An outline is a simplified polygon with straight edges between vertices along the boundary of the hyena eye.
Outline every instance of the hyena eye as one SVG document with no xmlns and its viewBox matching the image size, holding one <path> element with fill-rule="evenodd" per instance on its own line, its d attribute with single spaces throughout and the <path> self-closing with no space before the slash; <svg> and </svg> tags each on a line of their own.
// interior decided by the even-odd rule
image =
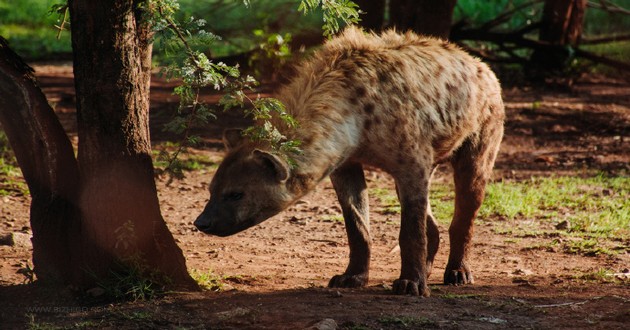
<svg viewBox="0 0 630 330">
<path fill-rule="evenodd" d="M 223 196 L 224 200 L 227 201 L 236 201 L 241 200 L 244 194 L 240 192 L 231 192 L 233 193 L 228 193 Z"/>
</svg>

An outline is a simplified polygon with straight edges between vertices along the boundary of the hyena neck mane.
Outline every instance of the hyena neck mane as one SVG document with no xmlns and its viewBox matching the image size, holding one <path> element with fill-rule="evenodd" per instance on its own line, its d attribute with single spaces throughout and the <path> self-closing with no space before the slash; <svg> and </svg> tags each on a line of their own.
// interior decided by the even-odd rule
<svg viewBox="0 0 630 330">
<path fill-rule="evenodd" d="M 350 106 L 346 101 L 342 80 L 335 76 L 339 72 L 333 71 L 315 72 L 310 74 L 303 74 L 282 89 L 278 97 L 285 105 L 288 111 L 300 123 L 297 128 L 283 130 L 287 138 L 299 141 L 302 152 L 298 155 L 294 154 L 285 155 L 295 162 L 288 184 L 288 188 L 295 193 L 298 198 L 311 190 L 322 180 L 349 157 L 358 146 L 360 139 L 362 118 L 351 114 Z"/>
</svg>

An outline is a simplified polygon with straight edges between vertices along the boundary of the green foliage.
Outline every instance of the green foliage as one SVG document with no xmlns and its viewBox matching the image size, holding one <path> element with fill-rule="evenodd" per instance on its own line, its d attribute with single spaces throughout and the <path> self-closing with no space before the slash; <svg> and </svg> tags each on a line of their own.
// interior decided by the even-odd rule
<svg viewBox="0 0 630 330">
<path fill-rule="evenodd" d="M 453 14 L 453 21 L 465 20 L 473 26 L 478 26 L 494 19 L 503 13 L 517 9 L 514 14 L 497 27 L 498 29 L 509 30 L 514 30 L 537 21 L 542 13 L 543 0 L 497 0 L 489 2 L 487 1 L 462 1 L 458 1 Z"/>
<path fill-rule="evenodd" d="M 69 54 L 71 50 L 70 34 L 62 34 L 58 40 L 57 36 L 58 32 L 54 25 L 61 26 L 60 19 L 56 13 L 51 12 L 51 6 L 60 4 L 61 0 L 23 0 L 19 1 L 7 0 L 0 0 L 0 33 L 4 38 L 8 40 L 13 50 L 28 59 L 41 59 L 64 54 Z"/>
<path fill-rule="evenodd" d="M 306 14 L 320 7 L 323 11 L 323 20 L 324 24 L 322 27 L 325 36 L 332 37 L 335 33 L 339 31 L 341 24 L 355 24 L 359 22 L 359 14 L 358 5 L 352 1 L 348 0 L 302 0 L 298 8 L 302 13 Z"/>
<path fill-rule="evenodd" d="M 257 29 L 253 32 L 258 43 L 258 46 L 249 59 L 249 66 L 254 69 L 254 75 L 260 79 L 264 77 L 271 77 L 283 67 L 292 56 L 290 45 L 292 35 L 289 33 L 282 34 L 278 33 L 270 33 L 262 29 Z"/>
<path fill-rule="evenodd" d="M 183 173 L 177 166 L 177 157 L 187 146 L 194 145 L 200 138 L 190 135 L 192 125 L 202 125 L 216 116 L 213 110 L 199 101 L 201 89 L 209 86 L 217 90 L 225 90 L 226 94 L 221 100 L 220 104 L 225 111 L 233 107 L 250 108 L 245 110 L 245 115 L 252 118 L 260 124 L 245 130 L 245 135 L 253 140 L 269 143 L 274 150 L 281 152 L 298 153 L 299 142 L 288 141 L 270 121 L 275 113 L 289 128 L 298 125 L 278 100 L 258 96 L 253 100 L 243 90 L 252 90 L 258 83 L 252 76 L 241 77 L 238 66 L 229 66 L 221 62 L 215 63 L 200 51 L 195 49 L 196 44 L 217 40 L 216 36 L 204 30 L 205 20 L 196 20 L 192 17 L 185 23 L 177 21 L 174 16 L 179 8 L 177 0 L 150 0 L 146 7 L 147 19 L 161 39 L 167 53 L 185 54 L 184 58 L 176 55 L 169 58 L 170 62 L 162 72 L 168 77 L 181 79 L 181 85 L 175 88 L 175 94 L 181 98 L 177 116 L 165 126 L 166 130 L 183 135 L 183 141 L 180 146 L 172 155 L 167 157 L 168 165 L 166 171 L 180 177 Z"/>
</svg>

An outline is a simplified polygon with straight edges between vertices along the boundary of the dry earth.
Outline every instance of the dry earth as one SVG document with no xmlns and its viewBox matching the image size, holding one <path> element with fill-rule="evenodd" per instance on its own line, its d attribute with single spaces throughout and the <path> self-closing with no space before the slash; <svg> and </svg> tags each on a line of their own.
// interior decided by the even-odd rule
<svg viewBox="0 0 630 330">
<path fill-rule="evenodd" d="M 448 249 L 447 228 L 442 221 L 441 246 L 430 281 L 432 298 L 390 295 L 390 284 L 397 277 L 400 263 L 397 248 L 398 215 L 383 213 L 378 197 L 371 197 L 371 218 L 374 249 L 369 287 L 362 289 L 327 289 L 326 285 L 330 277 L 343 271 L 347 261 L 347 242 L 335 195 L 328 180 L 290 209 L 260 225 L 231 237 L 221 238 L 202 235 L 191 224 L 208 199 L 207 187 L 222 153 L 219 137 L 222 127 L 245 124 L 236 115 L 224 115 L 211 127 L 203 131 L 205 146 L 192 152 L 214 164 L 188 174 L 186 179 L 167 185 L 167 178 L 157 178 L 163 214 L 186 257 L 189 269 L 223 276 L 221 292 L 170 293 L 156 300 L 98 305 L 87 299 L 76 299 L 70 290 L 51 291 L 34 284 L 25 284 L 24 268 L 30 263 L 30 247 L 0 246 L 0 328 L 18 328 L 44 326 L 101 328 L 300 329 L 315 325 L 324 328 L 323 320 L 331 319 L 342 329 L 418 329 L 423 328 L 478 329 L 530 328 L 537 329 L 575 328 L 630 329 L 630 288 L 627 274 L 612 275 L 609 280 L 588 276 L 602 269 L 622 273 L 630 267 L 630 241 L 619 242 L 626 248 L 616 255 L 583 256 L 550 249 L 531 249 L 554 238 L 542 234 L 515 238 L 498 228 L 516 227 L 527 221 L 534 227 L 553 230 L 552 225 L 534 219 L 514 220 L 482 218 L 477 221 L 472 262 L 476 281 L 475 285 L 455 287 L 440 285 Z M 588 76 L 580 78 L 573 85 L 555 88 L 505 87 L 508 117 L 505 137 L 495 172 L 495 179 L 525 179 L 532 176 L 571 175 L 583 176 L 601 172 L 627 176 L 630 172 L 630 86 L 627 80 Z M 74 121 L 72 77 L 70 66 L 40 65 L 35 68 L 42 85 L 72 139 L 76 142 L 76 125 Z M 0 198 L 0 234 L 19 232 L 29 235 L 28 219 L 29 197 L 16 192 Z M 177 101 L 170 93 L 172 84 L 155 80 L 152 98 L 152 134 L 157 145 L 171 137 L 160 132 L 160 127 Z M 371 168 L 367 173 L 369 188 L 393 188 L 392 178 L 380 171 Z M 439 170 L 436 181 L 450 181 L 449 168 Z"/>
</svg>

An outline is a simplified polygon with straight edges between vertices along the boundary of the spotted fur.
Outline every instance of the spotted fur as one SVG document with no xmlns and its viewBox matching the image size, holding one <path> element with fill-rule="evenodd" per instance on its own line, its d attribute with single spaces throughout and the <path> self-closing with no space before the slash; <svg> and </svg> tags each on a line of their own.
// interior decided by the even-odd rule
<svg viewBox="0 0 630 330">
<path fill-rule="evenodd" d="M 402 294 L 429 295 L 426 283 L 439 242 L 439 234 L 428 203 L 428 189 L 431 175 L 437 164 L 449 161 L 454 168 L 456 193 L 455 214 L 449 230 L 451 250 L 444 278 L 445 283 L 473 283 L 467 259 L 472 232 L 472 223 L 483 200 L 485 185 L 490 176 L 503 132 L 504 110 L 499 82 L 487 66 L 458 47 L 443 40 L 389 31 L 382 35 L 366 34 L 351 26 L 340 36 L 329 41 L 307 61 L 299 66 L 293 80 L 279 91 L 277 96 L 301 125 L 295 129 L 288 129 L 279 121 L 275 123 L 287 137 L 302 141 L 303 154 L 291 156 L 298 166 L 290 169 L 283 155 L 275 154 L 266 146 L 232 137 L 232 148 L 213 179 L 210 202 L 195 224 L 203 231 L 214 234 L 230 234 L 265 220 L 304 195 L 329 174 L 342 207 L 350 244 L 350 264 L 345 272 L 332 278 L 329 285 L 333 287 L 364 286 L 368 281 L 370 250 L 367 192 L 362 165 L 370 165 L 383 169 L 394 177 L 402 209 L 400 239 L 402 265 L 400 278 L 394 282 L 394 292 Z M 232 204 L 221 196 L 236 191 L 248 197 Z M 277 179 L 277 172 L 289 174 L 282 180 Z"/>
</svg>

